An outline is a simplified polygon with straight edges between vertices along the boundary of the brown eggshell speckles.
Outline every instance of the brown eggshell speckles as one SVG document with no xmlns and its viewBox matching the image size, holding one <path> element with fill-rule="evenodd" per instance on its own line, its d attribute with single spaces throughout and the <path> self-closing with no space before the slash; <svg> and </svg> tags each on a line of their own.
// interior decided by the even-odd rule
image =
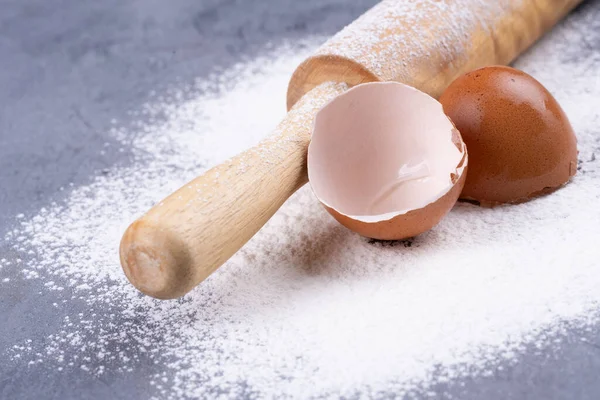
<svg viewBox="0 0 600 400">
<path fill-rule="evenodd" d="M 441 104 L 430 96 L 409 86 L 394 82 L 362 84 L 337 97 L 319 111 L 315 119 L 313 134 L 308 152 L 308 173 L 311 186 L 316 196 L 330 213 L 344 226 L 366 237 L 385 240 L 402 239 L 415 236 L 434 227 L 454 205 L 464 185 L 468 160 L 466 149 L 460 135 L 443 111 Z"/>
<path fill-rule="evenodd" d="M 577 144 L 576 137 L 566 115 L 552 95 L 537 80 L 525 73 L 510 67 L 493 66 L 479 69 L 463 75 L 453 82 L 440 97 L 440 102 L 460 132 L 469 152 L 469 173 L 460 198 L 476 201 L 485 206 L 492 206 L 497 204 L 522 202 L 551 191 L 563 185 L 576 173 L 577 161 Z"/>
</svg>

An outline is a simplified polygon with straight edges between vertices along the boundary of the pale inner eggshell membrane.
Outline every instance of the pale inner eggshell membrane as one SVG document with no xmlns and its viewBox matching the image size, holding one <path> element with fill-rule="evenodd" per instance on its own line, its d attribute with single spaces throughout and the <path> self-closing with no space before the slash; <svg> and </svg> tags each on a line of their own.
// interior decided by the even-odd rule
<svg viewBox="0 0 600 400">
<path fill-rule="evenodd" d="M 452 187 L 465 168 L 466 151 L 458 133 L 437 100 L 412 87 L 394 82 L 378 82 L 359 85 L 334 99 L 319 111 L 315 119 L 313 133 L 308 152 L 308 175 L 313 191 L 323 204 L 350 218 L 364 222 L 376 222 L 390 219 L 413 210 L 422 208 L 444 196 Z"/>
</svg>

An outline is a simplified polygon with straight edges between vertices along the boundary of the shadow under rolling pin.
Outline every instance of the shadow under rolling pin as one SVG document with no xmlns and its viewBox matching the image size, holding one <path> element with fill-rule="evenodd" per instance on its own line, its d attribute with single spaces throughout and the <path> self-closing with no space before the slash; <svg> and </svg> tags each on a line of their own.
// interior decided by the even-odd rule
<svg viewBox="0 0 600 400">
<path fill-rule="evenodd" d="M 123 269 L 131 283 L 143 293 L 161 299 L 179 298 L 196 286 L 226 261 L 254 235 L 292 194 L 307 182 L 306 156 L 314 115 L 322 106 L 351 86 L 370 81 L 399 81 L 417 88 L 436 97 L 459 75 L 485 65 L 509 63 L 566 15 L 582 0 L 500 0 L 485 2 L 478 0 L 384 0 L 324 44 L 315 55 L 301 64 L 290 79 L 287 101 L 290 111 L 272 135 L 253 148 L 212 169 L 187 184 L 155 206 L 128 228 L 121 241 L 120 258 Z"/>
</svg>

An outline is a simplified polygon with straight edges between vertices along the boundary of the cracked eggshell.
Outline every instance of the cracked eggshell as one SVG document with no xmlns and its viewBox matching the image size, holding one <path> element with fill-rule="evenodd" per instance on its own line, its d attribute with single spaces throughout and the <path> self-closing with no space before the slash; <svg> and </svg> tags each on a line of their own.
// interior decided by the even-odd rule
<svg viewBox="0 0 600 400">
<path fill-rule="evenodd" d="M 308 175 L 313 192 L 330 214 L 344 226 L 366 237 L 385 240 L 396 240 L 416 236 L 434 227 L 454 205 L 464 185 L 468 159 L 466 148 L 459 133 L 444 112 L 440 103 L 428 95 L 412 87 L 397 82 L 377 82 L 358 85 L 334 99 L 319 111 L 315 119 L 312 137 L 308 152 Z"/>
<path fill-rule="evenodd" d="M 440 98 L 445 111 L 457 126 L 468 148 L 470 159 L 469 172 L 461 198 L 478 202 L 483 206 L 492 206 L 504 203 L 519 203 L 552 191 L 567 183 L 577 170 L 577 140 L 567 117 L 556 100 L 544 86 L 528 74 L 513 68 L 502 66 L 491 66 L 475 70 L 456 79 L 445 91 Z"/>
</svg>

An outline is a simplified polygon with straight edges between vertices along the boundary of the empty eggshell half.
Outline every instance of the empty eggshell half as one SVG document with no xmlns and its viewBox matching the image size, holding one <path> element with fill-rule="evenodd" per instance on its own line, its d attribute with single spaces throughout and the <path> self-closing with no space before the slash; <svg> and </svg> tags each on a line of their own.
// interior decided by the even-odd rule
<svg viewBox="0 0 600 400">
<path fill-rule="evenodd" d="M 415 236 L 432 228 L 453 207 L 464 185 L 468 158 L 466 148 L 459 133 L 444 112 L 440 103 L 428 95 L 412 87 L 397 82 L 378 82 L 359 85 L 334 99 L 320 110 L 315 119 L 312 137 L 308 152 L 308 175 L 311 186 L 316 196 L 330 213 L 344 226 L 366 237 L 385 240 L 402 239 Z"/>
</svg>

